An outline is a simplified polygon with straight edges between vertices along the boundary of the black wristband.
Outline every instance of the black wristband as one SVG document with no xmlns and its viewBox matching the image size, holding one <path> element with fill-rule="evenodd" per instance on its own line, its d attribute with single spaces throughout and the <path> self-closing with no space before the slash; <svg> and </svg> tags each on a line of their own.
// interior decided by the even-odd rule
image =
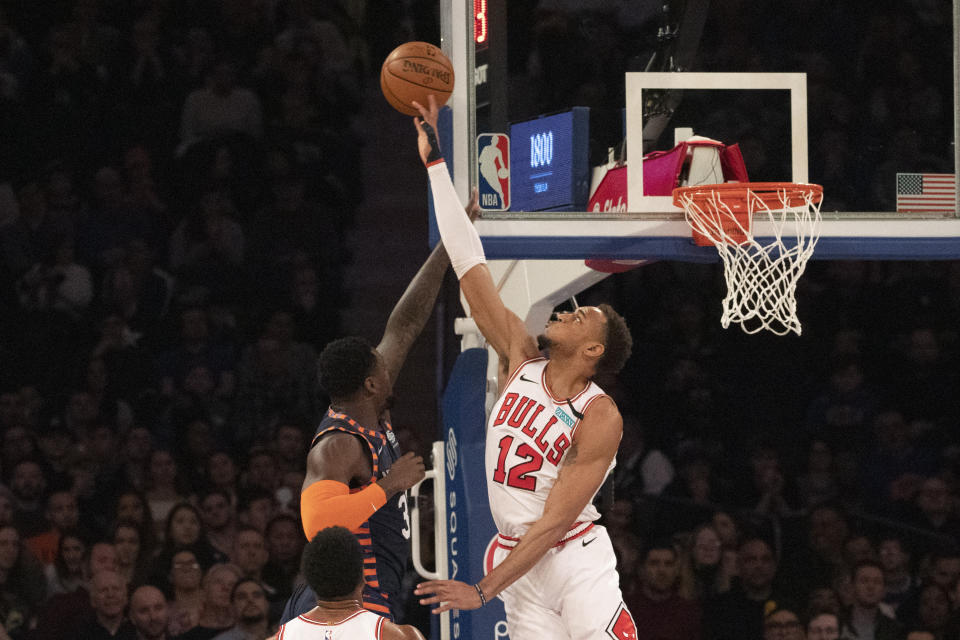
<svg viewBox="0 0 960 640">
<path fill-rule="evenodd" d="M 430 151 L 427 158 L 427 165 L 443 158 L 436 133 L 433 127 L 425 121 L 421 121 L 421 125 L 427 137 L 428 143 L 430 146 Z"/>
<path fill-rule="evenodd" d="M 474 587 L 481 600 L 481 607 L 486 605 L 486 598 L 478 582 L 474 586 Z"/>
</svg>

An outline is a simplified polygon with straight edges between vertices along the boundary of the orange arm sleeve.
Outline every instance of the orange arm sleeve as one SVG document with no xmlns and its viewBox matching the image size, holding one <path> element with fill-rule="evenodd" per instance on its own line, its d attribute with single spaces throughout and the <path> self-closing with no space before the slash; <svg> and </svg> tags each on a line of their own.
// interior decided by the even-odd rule
<svg viewBox="0 0 960 640">
<path fill-rule="evenodd" d="M 351 494 L 347 485 L 333 480 L 320 480 L 310 485 L 302 492 L 300 501 L 301 515 L 304 531 L 309 541 L 321 530 L 331 526 L 342 526 L 354 533 L 373 513 L 386 504 L 386 494 L 378 484 L 374 483 L 359 492 Z"/>
</svg>

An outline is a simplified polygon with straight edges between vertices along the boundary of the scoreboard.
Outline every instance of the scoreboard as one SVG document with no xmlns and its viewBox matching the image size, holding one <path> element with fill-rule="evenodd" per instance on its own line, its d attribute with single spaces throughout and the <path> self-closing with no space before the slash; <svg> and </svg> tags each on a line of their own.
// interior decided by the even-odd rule
<svg viewBox="0 0 960 640">
<path fill-rule="evenodd" d="M 487 48 L 489 44 L 489 23 L 488 0 L 474 0 L 474 38 L 475 50 L 479 51 Z"/>
<path fill-rule="evenodd" d="M 589 108 L 575 107 L 568 111 L 513 124 L 510 128 L 510 141 L 512 201 L 510 209 L 514 211 L 570 211 L 585 210 L 589 194 L 590 179 L 589 162 Z"/>
</svg>

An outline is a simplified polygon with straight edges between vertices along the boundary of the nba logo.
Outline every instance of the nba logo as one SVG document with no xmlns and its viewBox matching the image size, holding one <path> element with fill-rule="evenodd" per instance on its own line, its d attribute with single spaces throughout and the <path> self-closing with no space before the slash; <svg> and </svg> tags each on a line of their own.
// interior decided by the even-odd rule
<svg viewBox="0 0 960 640">
<path fill-rule="evenodd" d="M 477 141 L 478 165 L 478 190 L 479 204 L 482 209 L 492 211 L 505 211 L 510 209 L 510 143 L 508 135 L 495 133 L 478 134 Z"/>
</svg>

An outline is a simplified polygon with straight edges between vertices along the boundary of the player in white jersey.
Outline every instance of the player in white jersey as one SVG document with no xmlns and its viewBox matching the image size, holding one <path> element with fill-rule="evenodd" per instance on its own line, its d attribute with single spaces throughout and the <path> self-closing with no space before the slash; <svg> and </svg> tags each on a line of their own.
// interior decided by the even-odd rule
<svg viewBox="0 0 960 640">
<path fill-rule="evenodd" d="M 385 618 L 364 608 L 362 599 L 365 582 L 363 576 L 363 553 L 356 536 L 344 527 L 329 527 L 320 531 L 306 546 L 303 553 L 303 570 L 306 581 L 317 596 L 317 606 L 308 612 L 288 621 L 268 640 L 424 640 L 422 634 L 412 626 L 394 624 Z"/>
<path fill-rule="evenodd" d="M 417 105 L 422 117 L 415 119 L 420 155 L 428 169 L 439 230 L 478 329 L 497 353 L 508 379 L 492 412 L 487 431 L 486 460 L 491 510 L 500 534 L 487 559 L 485 578 L 473 586 L 459 581 L 428 581 L 415 589 L 423 604 L 439 604 L 434 613 L 452 609 L 477 609 L 497 595 L 504 600 L 510 640 L 637 638 L 633 619 L 622 601 L 613 548 L 603 527 L 594 525 L 598 515 L 591 502 L 612 468 L 622 433 L 622 419 L 614 402 L 593 381 L 595 374 L 619 372 L 630 353 L 632 341 L 624 320 L 607 305 L 580 308 L 570 313 L 554 314 L 539 340 L 529 335 L 522 320 L 503 305 L 485 261 L 479 237 L 460 206 L 436 138 L 437 106 L 431 95 L 429 109 Z M 549 353 L 549 359 L 541 356 L 541 347 Z"/>
</svg>

